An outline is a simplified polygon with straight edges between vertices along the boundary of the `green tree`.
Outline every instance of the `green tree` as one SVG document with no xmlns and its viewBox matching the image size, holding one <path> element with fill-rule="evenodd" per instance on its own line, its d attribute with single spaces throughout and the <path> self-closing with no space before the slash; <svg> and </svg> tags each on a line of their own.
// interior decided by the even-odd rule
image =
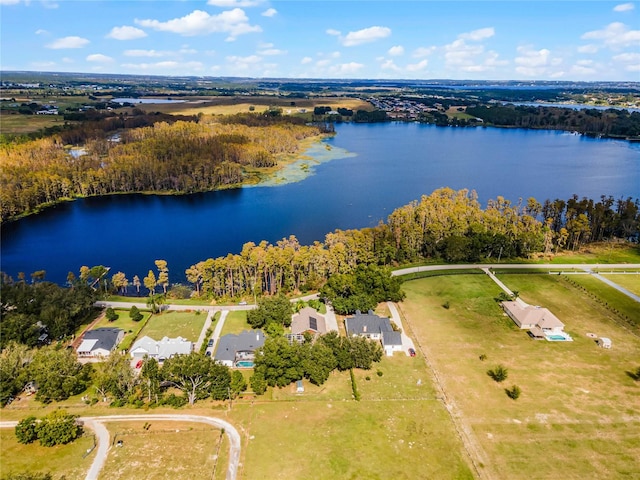
<svg viewBox="0 0 640 480">
<path fill-rule="evenodd" d="M 113 399 L 123 400 L 127 399 L 134 392 L 139 380 L 130 365 L 128 356 L 112 354 L 103 362 L 97 366 L 97 371 L 94 377 L 94 385 L 98 394 L 105 399 L 109 394 Z"/>
<path fill-rule="evenodd" d="M 293 312 L 293 308 L 291 302 L 283 295 L 279 295 L 274 297 L 266 297 L 260 300 L 257 309 L 251 310 L 247 313 L 247 322 L 254 328 L 263 328 L 267 327 L 272 323 L 286 327 L 291 326 L 291 316 Z"/>
<path fill-rule="evenodd" d="M 138 322 L 143 319 L 143 315 L 139 310 L 137 306 L 133 305 L 130 310 L 129 312 L 129 316 L 134 322 Z"/>
<path fill-rule="evenodd" d="M 82 427 L 77 424 L 76 420 L 77 416 L 69 414 L 64 409 L 59 409 L 53 411 L 41 419 L 37 426 L 37 433 L 40 444 L 47 447 L 70 443 L 82 435 L 83 431 Z"/>
<path fill-rule="evenodd" d="M 148 274 L 143 280 L 144 285 L 149 291 L 149 296 L 153 296 L 157 283 L 156 277 L 152 270 L 149 270 Z"/>
<path fill-rule="evenodd" d="M 92 364 L 81 365 L 77 360 L 74 352 L 66 349 L 57 350 L 53 347 L 44 347 L 37 351 L 28 369 L 29 377 L 38 384 L 38 388 L 35 398 L 44 403 L 65 400 L 70 396 L 83 392 L 91 382 Z"/>
<path fill-rule="evenodd" d="M 231 391 L 232 398 L 236 398 L 240 393 L 244 392 L 247 388 L 247 383 L 244 376 L 241 372 L 237 370 L 233 370 L 231 373 L 230 391 Z"/>
<path fill-rule="evenodd" d="M 184 393 L 187 398 L 190 405 L 194 404 L 196 400 L 206 398 L 209 394 L 213 379 L 212 374 L 215 365 L 211 358 L 194 352 L 188 355 L 178 355 L 168 359 L 164 363 L 162 370 L 163 377 Z"/>
<path fill-rule="evenodd" d="M 250 382 L 251 388 L 254 394 L 258 395 L 262 395 L 266 392 L 267 386 L 268 386 L 263 374 L 259 372 L 255 372 L 250 378 Z"/>
<path fill-rule="evenodd" d="M 149 403 L 155 400 L 155 403 L 159 403 L 160 389 L 160 385 L 162 377 L 158 362 L 155 358 L 149 358 L 145 356 L 140 373 L 141 386 L 146 396 Z"/>
<path fill-rule="evenodd" d="M 163 293 L 166 294 L 167 292 L 167 288 L 169 284 L 169 280 L 167 262 L 164 260 L 155 260 L 155 264 L 159 271 L 157 284 L 163 288 Z"/>
<path fill-rule="evenodd" d="M 33 356 L 33 351 L 29 349 L 26 345 L 22 345 L 15 342 L 10 342 L 0 353 L 0 406 L 6 405 L 10 397 L 17 395 L 27 382 L 28 378 L 27 367 Z"/>
<path fill-rule="evenodd" d="M 113 322 L 119 318 L 119 314 L 115 312 L 115 311 L 112 307 L 108 307 L 105 312 L 106 317 L 109 322 Z"/>
<path fill-rule="evenodd" d="M 34 416 L 29 416 L 19 421 L 15 428 L 15 435 L 19 443 L 24 444 L 29 444 L 35 441 L 38 437 L 37 426 L 38 428 L 37 418 Z"/>
</svg>

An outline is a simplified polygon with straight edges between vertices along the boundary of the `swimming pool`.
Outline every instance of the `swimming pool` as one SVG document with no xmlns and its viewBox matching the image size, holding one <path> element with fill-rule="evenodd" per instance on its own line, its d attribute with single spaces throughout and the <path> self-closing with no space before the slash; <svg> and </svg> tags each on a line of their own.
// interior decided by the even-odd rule
<svg viewBox="0 0 640 480">
<path fill-rule="evenodd" d="M 240 361 L 236 362 L 236 367 L 239 368 L 252 368 L 254 367 L 254 363 L 255 362 L 246 360 L 244 361 Z"/>
<path fill-rule="evenodd" d="M 566 341 L 570 340 L 566 337 L 561 335 L 550 335 L 546 336 L 547 340 L 552 341 Z"/>
</svg>

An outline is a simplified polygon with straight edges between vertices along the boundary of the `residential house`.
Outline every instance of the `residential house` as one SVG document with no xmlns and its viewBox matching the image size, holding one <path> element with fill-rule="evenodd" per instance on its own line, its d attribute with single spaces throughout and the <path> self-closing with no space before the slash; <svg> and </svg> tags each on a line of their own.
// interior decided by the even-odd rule
<svg viewBox="0 0 640 480">
<path fill-rule="evenodd" d="M 86 358 L 100 358 L 109 356 L 124 337 L 124 330 L 117 328 L 108 328 L 99 328 L 86 332 L 83 337 L 82 341 L 77 350 L 78 356 Z"/>
<path fill-rule="evenodd" d="M 402 334 L 398 331 L 394 331 L 393 327 L 389 318 L 376 316 L 371 310 L 367 314 L 363 314 L 359 311 L 352 317 L 345 318 L 345 328 L 348 335 L 365 337 L 369 339 L 382 341 L 381 342 L 386 355 L 392 356 L 394 351 L 402 351 Z"/>
<path fill-rule="evenodd" d="M 193 343 L 181 337 L 173 338 L 163 337 L 159 342 L 145 335 L 134 343 L 130 350 L 131 357 L 135 359 L 142 359 L 145 355 L 150 358 L 154 358 L 160 362 L 177 355 L 187 355 L 193 351 Z"/>
<path fill-rule="evenodd" d="M 541 339 L 554 340 L 572 340 L 570 336 L 564 332 L 564 324 L 552 313 L 546 308 L 529 305 L 521 301 L 503 301 L 502 305 L 505 312 L 516 324 L 521 329 L 528 329 L 532 337 Z"/>
<path fill-rule="evenodd" d="M 315 337 L 326 333 L 327 331 L 325 319 L 319 312 L 311 307 L 305 307 L 296 314 L 292 316 L 291 333 L 286 336 L 291 341 L 295 340 L 301 344 L 304 340 L 304 334 L 308 333 Z"/>
<path fill-rule="evenodd" d="M 227 334 L 220 338 L 214 357 L 215 361 L 227 366 L 232 367 L 249 368 L 253 367 L 253 362 L 255 358 L 255 350 L 263 346 L 265 340 L 264 333 L 260 330 L 246 330 L 239 334 Z"/>
</svg>

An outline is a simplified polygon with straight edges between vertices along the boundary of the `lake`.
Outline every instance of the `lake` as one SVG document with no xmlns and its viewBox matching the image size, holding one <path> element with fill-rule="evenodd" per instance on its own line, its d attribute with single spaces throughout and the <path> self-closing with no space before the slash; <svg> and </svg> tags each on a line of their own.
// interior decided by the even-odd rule
<svg viewBox="0 0 640 480">
<path fill-rule="evenodd" d="M 321 163 L 305 160 L 311 175 L 291 175 L 297 182 L 181 196 L 125 195 L 84 199 L 58 205 L 42 213 L 2 226 L 1 270 L 15 277 L 19 270 L 29 274 L 37 270 L 46 270 L 48 280 L 64 284 L 68 271 L 78 274 L 81 265 L 104 265 L 125 273 L 130 280 L 136 274 L 142 279 L 150 269 L 155 271 L 154 259 L 167 259 L 171 282 L 185 282 L 184 270 L 198 261 L 239 252 L 245 242 L 275 241 L 293 234 L 304 244 L 323 240 L 326 233 L 335 230 L 373 226 L 385 219 L 393 210 L 441 187 L 476 189 L 483 206 L 491 198 L 501 195 L 514 202 L 534 196 L 541 203 L 546 199 L 568 199 L 574 194 L 595 199 L 608 194 L 615 198 L 640 197 L 640 144 L 616 140 L 594 139 L 562 132 L 488 128 L 456 128 L 404 123 L 363 124 L 341 124 L 336 126 L 337 135 L 307 153 Z"/>
</svg>

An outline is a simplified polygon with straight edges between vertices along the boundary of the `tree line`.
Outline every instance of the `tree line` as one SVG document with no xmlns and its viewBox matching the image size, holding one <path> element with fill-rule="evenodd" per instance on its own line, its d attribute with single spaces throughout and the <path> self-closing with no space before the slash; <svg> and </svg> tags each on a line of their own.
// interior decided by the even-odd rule
<svg viewBox="0 0 640 480">
<path fill-rule="evenodd" d="M 603 197 L 599 202 L 575 196 L 568 200 L 546 200 L 543 205 L 533 198 L 515 203 L 500 197 L 489 201 L 486 208 L 482 209 L 475 192 L 442 188 L 392 212 L 386 222 L 373 227 L 355 230 L 337 230 L 326 235 L 323 243 L 317 241 L 310 245 L 301 245 L 294 235 L 272 244 L 263 240 L 258 244 L 251 242 L 245 244 L 240 253 L 200 261 L 186 270 L 186 277 L 199 295 L 217 298 L 235 298 L 243 296 L 266 295 L 320 289 L 332 275 L 353 274 L 360 265 L 389 266 L 429 260 L 457 263 L 525 258 L 537 253 L 553 254 L 566 248 L 575 249 L 586 243 L 616 236 L 637 241 L 640 218 L 638 200 Z"/>
<path fill-rule="evenodd" d="M 160 122 L 152 125 L 122 131 L 118 139 L 96 138 L 88 139 L 80 155 L 72 155 L 66 147 L 66 143 L 58 136 L 21 143 L 4 143 L 0 148 L 0 222 L 35 211 L 42 206 L 66 199 L 92 195 L 104 195 L 116 193 L 159 192 L 189 193 L 213 190 L 242 183 L 261 169 L 277 165 L 278 155 L 298 152 L 300 140 L 320 133 L 318 128 L 281 118 L 274 119 L 255 113 L 257 126 L 248 126 L 250 115 L 236 116 L 223 122 L 214 122 L 202 117 L 198 123 L 182 121 L 172 123 Z"/>
</svg>

